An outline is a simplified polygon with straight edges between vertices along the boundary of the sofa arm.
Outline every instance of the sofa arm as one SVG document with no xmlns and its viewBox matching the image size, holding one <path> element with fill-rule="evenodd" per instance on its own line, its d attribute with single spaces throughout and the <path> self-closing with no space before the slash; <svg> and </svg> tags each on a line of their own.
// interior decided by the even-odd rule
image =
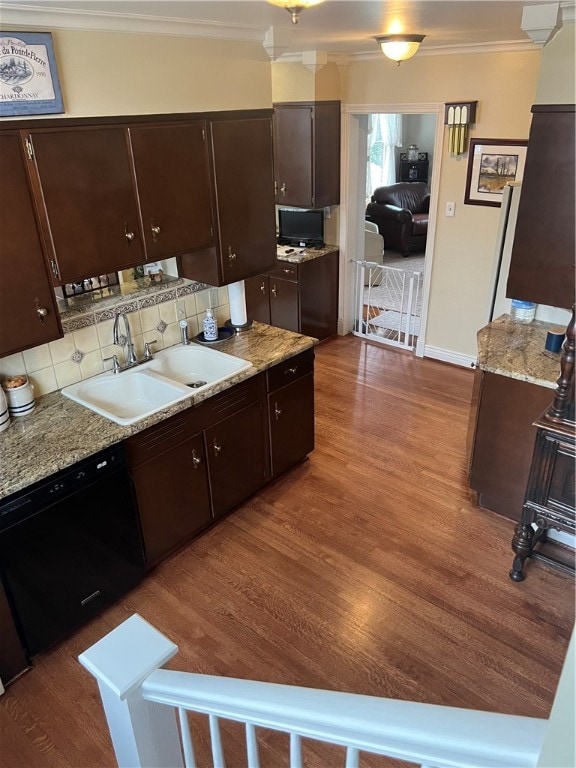
<svg viewBox="0 0 576 768">
<path fill-rule="evenodd" d="M 367 218 L 377 223 L 384 220 L 395 221 L 401 223 L 411 222 L 412 218 L 412 214 L 409 210 L 398 207 L 391 204 L 371 203 L 367 205 L 366 214 Z"/>
</svg>

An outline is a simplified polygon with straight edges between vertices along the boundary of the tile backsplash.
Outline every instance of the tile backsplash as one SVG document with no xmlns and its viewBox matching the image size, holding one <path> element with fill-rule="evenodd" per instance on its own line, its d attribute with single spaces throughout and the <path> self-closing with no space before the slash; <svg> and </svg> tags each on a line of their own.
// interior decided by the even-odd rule
<svg viewBox="0 0 576 768">
<path fill-rule="evenodd" d="M 26 373 L 35 387 L 35 396 L 43 395 L 110 369 L 112 362 L 103 359 L 116 354 L 123 363 L 123 350 L 112 343 L 114 318 L 119 312 L 126 312 L 129 321 L 132 338 L 138 356 L 142 357 L 145 342 L 156 341 L 153 351 L 177 344 L 180 340 L 179 320 L 188 320 L 189 335 L 192 340 L 200 331 L 206 310 L 211 305 L 220 326 L 230 317 L 227 287 L 208 288 L 203 284 L 182 280 L 176 285 L 137 297 L 119 297 L 116 304 L 99 308 L 97 302 L 85 310 L 63 314 L 62 323 L 65 337 L 44 345 L 26 350 L 0 359 L 0 378 L 5 376 Z"/>
</svg>

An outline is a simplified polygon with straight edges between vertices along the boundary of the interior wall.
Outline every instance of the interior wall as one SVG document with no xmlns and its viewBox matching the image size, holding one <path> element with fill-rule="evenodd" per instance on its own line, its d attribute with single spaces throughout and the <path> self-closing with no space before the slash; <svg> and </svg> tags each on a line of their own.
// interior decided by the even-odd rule
<svg viewBox="0 0 576 768">
<path fill-rule="evenodd" d="M 429 170 L 428 179 L 431 179 L 436 127 L 436 116 L 429 114 L 407 114 L 402 116 L 402 132 L 403 146 L 397 149 L 396 155 L 397 165 L 397 173 L 396 178 L 399 178 L 398 168 L 399 156 L 401 152 L 406 152 L 410 145 L 414 144 L 419 147 L 419 152 L 428 152 Z"/>
<path fill-rule="evenodd" d="M 272 103 L 272 91 L 270 58 L 260 43 L 197 39 L 171 36 L 89 31 L 52 30 L 55 52 L 66 113 L 60 117 L 142 114 L 261 108 L 270 108 Z"/>
<path fill-rule="evenodd" d="M 575 61 L 576 31 L 574 22 L 566 22 L 561 29 L 544 48 L 538 82 L 535 103 L 540 104 L 559 104 L 563 103 L 574 104 L 576 100 L 576 89 L 575 80 L 576 72 Z"/>
<path fill-rule="evenodd" d="M 527 140 L 540 64 L 541 51 L 530 52 L 496 53 L 416 57 L 398 67 L 384 58 L 352 62 L 348 68 L 343 100 L 354 105 L 416 104 L 464 100 L 478 100 L 477 120 L 471 131 L 471 137 Z M 440 182 L 434 256 L 425 344 L 429 347 L 475 358 L 477 353 L 476 332 L 484 325 L 490 290 L 490 280 L 500 208 L 464 205 L 468 153 L 457 158 L 449 157 L 445 135 Z M 447 219 L 443 214 L 447 201 L 456 202 L 456 216 Z"/>
<path fill-rule="evenodd" d="M 305 67 L 299 62 L 273 62 L 271 67 L 272 97 L 272 102 L 313 101 L 315 98 L 316 86 L 314 73 Z"/>
</svg>

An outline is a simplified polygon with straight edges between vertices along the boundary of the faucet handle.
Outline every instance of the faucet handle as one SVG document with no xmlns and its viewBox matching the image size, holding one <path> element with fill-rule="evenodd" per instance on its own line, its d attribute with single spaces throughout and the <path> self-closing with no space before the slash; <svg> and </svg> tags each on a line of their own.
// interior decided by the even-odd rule
<svg viewBox="0 0 576 768">
<path fill-rule="evenodd" d="M 120 366 L 117 355 L 115 354 L 110 357 L 104 358 L 103 357 L 103 362 L 106 362 L 112 360 L 112 373 L 116 374 L 120 372 Z"/>
<path fill-rule="evenodd" d="M 145 361 L 150 360 L 153 358 L 153 354 L 151 350 L 151 345 L 153 344 L 157 344 L 157 340 L 150 340 L 152 341 L 145 342 L 144 351 L 144 359 Z"/>
</svg>

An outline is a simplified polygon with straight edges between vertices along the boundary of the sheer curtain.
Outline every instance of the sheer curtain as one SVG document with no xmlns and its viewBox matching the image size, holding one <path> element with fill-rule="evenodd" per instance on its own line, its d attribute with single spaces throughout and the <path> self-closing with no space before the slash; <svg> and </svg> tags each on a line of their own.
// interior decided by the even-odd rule
<svg viewBox="0 0 576 768">
<path fill-rule="evenodd" d="M 369 120 L 368 149 L 368 163 L 366 179 L 367 184 L 366 193 L 367 202 L 375 189 L 380 186 L 386 186 L 396 182 L 395 161 L 394 147 L 402 147 L 402 114 L 371 114 Z"/>
</svg>

